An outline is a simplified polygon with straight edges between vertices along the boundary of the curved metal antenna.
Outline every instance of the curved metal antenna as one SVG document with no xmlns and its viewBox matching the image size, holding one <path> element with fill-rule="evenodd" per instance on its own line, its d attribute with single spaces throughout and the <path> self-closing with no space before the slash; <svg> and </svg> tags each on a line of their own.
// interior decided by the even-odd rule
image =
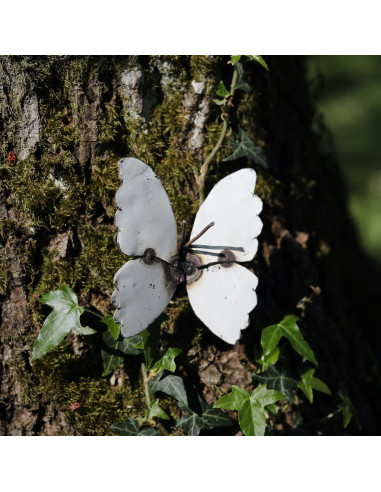
<svg viewBox="0 0 381 492">
<path fill-rule="evenodd" d="M 211 222 L 197 235 L 185 244 L 184 245 L 184 246 L 182 247 L 187 248 L 194 242 L 199 238 L 209 229 L 216 224 L 214 223 L 216 222 Z"/>
</svg>

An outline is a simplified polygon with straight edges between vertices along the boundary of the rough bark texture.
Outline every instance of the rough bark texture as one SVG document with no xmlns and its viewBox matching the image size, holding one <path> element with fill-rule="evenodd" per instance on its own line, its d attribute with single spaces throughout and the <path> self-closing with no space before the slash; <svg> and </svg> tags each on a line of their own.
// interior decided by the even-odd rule
<svg viewBox="0 0 381 492">
<path fill-rule="evenodd" d="M 0 57 L 0 78 L 0 434 L 15 435 L 108 434 L 110 424 L 144 413 L 144 393 L 139 374 L 139 361 L 132 358 L 108 378 L 102 378 L 101 337 L 83 338 L 70 335 L 57 349 L 30 365 L 31 348 L 48 311 L 37 300 L 42 294 L 68 284 L 77 293 L 80 303 L 105 315 L 113 313 L 109 301 L 113 289 L 112 276 L 126 260 L 113 243 L 114 195 L 119 185 L 117 163 L 120 156 L 136 156 L 152 166 L 168 192 L 178 223 L 185 218 L 191 223 L 198 206 L 195 174 L 219 137 L 220 115 L 213 100 L 219 79 L 229 81 L 232 70 L 225 57 Z M 255 166 L 258 174 L 257 194 L 265 201 L 260 248 L 252 267 L 259 277 L 258 305 L 252 314 L 252 323 L 234 348 L 214 337 L 193 314 L 183 291 L 167 309 L 169 319 L 163 326 L 162 343 L 183 348 L 180 371 L 201 389 L 207 402 L 212 403 L 234 384 L 249 389 L 253 387 L 251 371 L 255 363 L 254 348 L 258 346 L 261 327 L 278 322 L 285 313 L 298 313 L 303 319 L 302 328 L 319 361 L 318 375 L 332 389 L 333 397 L 315 393 L 314 406 L 302 401 L 290 410 L 283 422 L 274 424 L 272 431 L 290 432 L 296 415 L 302 415 L 307 423 L 317 421 L 337 408 L 339 390 L 350 397 L 357 409 L 364 433 L 379 433 L 380 337 L 376 322 L 381 284 L 375 268 L 358 249 L 354 230 L 347 215 L 345 191 L 326 133 L 316 113 L 302 58 L 268 57 L 269 74 L 256 64 L 246 64 L 246 78 L 254 88 L 249 96 L 237 91 L 230 123 L 234 129 L 245 128 L 267 155 L 270 171 Z M 228 164 L 220 161 L 230 153 L 227 145 L 220 151 L 208 177 L 207 190 L 222 176 L 250 164 L 245 158 Z M 341 422 L 334 419 L 324 425 L 324 433 L 342 433 Z M 81 400 L 83 409 L 77 413 L 69 411 L 70 402 Z M 14 166 L 7 163 L 8 150 L 14 150 L 18 163 Z M 290 367 L 298 368 L 298 358 L 290 352 Z M 358 432 L 353 424 L 348 432 Z M 317 432 L 312 425 L 306 432 Z"/>
</svg>

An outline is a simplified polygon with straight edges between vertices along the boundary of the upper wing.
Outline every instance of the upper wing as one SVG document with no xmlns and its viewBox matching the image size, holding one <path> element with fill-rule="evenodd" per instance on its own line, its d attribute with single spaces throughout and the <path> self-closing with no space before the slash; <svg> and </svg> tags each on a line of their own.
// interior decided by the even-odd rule
<svg viewBox="0 0 381 492">
<path fill-rule="evenodd" d="M 216 223 L 191 246 L 192 250 L 200 257 L 204 265 L 216 261 L 221 251 L 225 249 L 231 250 L 235 257 L 235 261 L 242 262 L 250 261 L 254 256 L 257 250 L 258 242 L 256 238 L 262 230 L 262 222 L 258 216 L 262 209 L 262 201 L 254 193 L 256 178 L 256 174 L 253 169 L 247 168 L 238 171 L 227 176 L 217 183 L 211 191 L 197 213 L 191 234 L 191 238 L 195 236 L 206 226 L 211 222 Z"/>
<path fill-rule="evenodd" d="M 174 280 L 169 277 L 167 271 L 169 267 L 166 263 L 157 259 L 151 264 L 146 264 L 144 259 L 129 260 L 116 274 L 114 280 L 116 288 L 112 296 L 112 302 L 116 306 L 117 310 L 114 315 L 115 320 L 121 325 L 121 332 L 124 337 L 129 337 L 138 334 L 150 325 L 162 312 L 168 304 L 172 297 L 176 288 L 177 284 Z"/>
<path fill-rule="evenodd" d="M 215 265 L 203 269 L 200 278 L 194 282 L 187 285 L 188 294 L 192 307 L 196 314 L 213 333 L 229 343 L 235 343 L 240 335 L 240 331 L 249 325 L 249 314 L 256 305 L 257 301 L 255 290 L 258 282 L 257 277 L 249 270 L 235 262 L 226 267 Z"/>
<path fill-rule="evenodd" d="M 177 252 L 177 227 L 172 208 L 167 195 L 159 179 L 148 165 L 135 158 L 124 158 L 119 161 L 119 170 L 122 183 L 116 194 L 116 201 L 118 208 L 115 221 L 118 229 L 117 241 L 123 253 L 130 256 L 142 256 L 148 248 L 153 248 L 156 256 L 167 261 Z"/>
</svg>

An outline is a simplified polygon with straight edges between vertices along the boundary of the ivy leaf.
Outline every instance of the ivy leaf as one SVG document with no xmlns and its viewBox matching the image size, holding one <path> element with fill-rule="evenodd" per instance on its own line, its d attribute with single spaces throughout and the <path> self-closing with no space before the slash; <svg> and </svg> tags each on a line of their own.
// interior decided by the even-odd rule
<svg viewBox="0 0 381 492">
<path fill-rule="evenodd" d="M 235 160 L 241 157 L 247 157 L 255 162 L 259 164 L 266 169 L 268 169 L 267 161 L 260 147 L 255 144 L 251 139 L 246 131 L 242 129 L 239 129 L 237 142 L 233 140 L 228 141 L 232 148 L 233 152 L 230 156 L 224 159 L 224 161 L 230 161 Z"/>
<path fill-rule="evenodd" d="M 97 333 L 97 331 L 89 327 L 82 327 L 72 330 L 78 334 L 83 335 L 91 335 Z"/>
<path fill-rule="evenodd" d="M 151 402 L 149 410 L 147 410 L 147 420 L 149 420 L 153 418 L 153 417 L 157 417 L 162 419 L 165 420 L 169 420 L 169 417 L 165 412 L 160 406 L 159 403 L 159 399 L 156 399 Z"/>
<path fill-rule="evenodd" d="M 257 55 L 246 55 L 249 59 L 257 62 L 262 66 L 268 71 L 269 71 L 269 69 L 266 62 L 265 61 L 262 57 L 263 56 Z"/>
<path fill-rule="evenodd" d="M 257 435 L 264 436 L 266 425 L 265 407 L 274 403 L 284 398 L 284 395 L 274 390 L 267 389 L 265 385 L 260 385 L 253 391 L 251 395 L 243 389 L 233 385 L 231 393 L 223 396 L 214 404 L 214 408 L 223 408 L 229 410 L 237 410 L 239 424 L 245 435 Z"/>
<path fill-rule="evenodd" d="M 318 364 L 314 354 L 308 343 L 304 338 L 297 324 L 300 319 L 294 315 L 286 315 L 278 324 L 267 327 L 262 331 L 261 340 L 264 355 L 269 355 L 275 348 L 282 337 L 286 337 L 295 351 L 307 360 L 313 363 L 318 368 Z"/>
<path fill-rule="evenodd" d="M 238 61 L 239 63 L 239 61 L 242 56 L 243 55 L 234 55 L 232 56 L 231 57 L 232 65 L 234 66 Z"/>
<path fill-rule="evenodd" d="M 343 427 L 345 428 L 347 427 L 354 416 L 356 417 L 356 411 L 349 397 L 345 396 L 340 390 L 339 395 L 341 402 L 338 406 L 338 407 L 342 414 L 343 420 Z M 359 429 L 361 430 L 361 426 L 357 418 L 356 418 Z"/>
<path fill-rule="evenodd" d="M 313 389 L 322 392 L 326 394 L 331 395 L 331 391 L 325 383 L 319 379 L 313 376 L 315 369 L 313 368 L 302 374 L 302 380 L 296 386 L 301 389 L 307 397 L 311 404 L 313 401 Z"/>
<path fill-rule="evenodd" d="M 135 419 L 129 417 L 123 422 L 111 425 L 111 430 L 117 434 L 121 436 L 148 436 L 157 435 L 157 433 L 154 429 L 150 427 L 146 427 L 139 431 L 139 427 Z"/>
<path fill-rule="evenodd" d="M 140 334 L 129 338 L 126 338 L 121 341 L 115 341 L 109 331 L 105 331 L 102 336 L 102 339 L 107 349 L 102 349 L 101 353 L 103 361 L 103 371 L 102 376 L 107 376 L 121 365 L 124 360 L 124 355 L 137 355 L 143 352 L 135 347 L 137 346 L 141 340 Z"/>
<path fill-rule="evenodd" d="M 223 98 L 226 98 L 230 93 L 227 89 L 223 81 L 221 79 L 219 82 L 219 87 L 217 91 L 216 92 L 217 95 Z"/>
<path fill-rule="evenodd" d="M 185 407 L 188 407 L 188 401 L 184 383 L 182 378 L 169 373 L 167 371 L 163 371 L 158 373 L 149 383 L 149 393 L 152 394 L 158 391 L 160 391 L 172 397 Z"/>
<path fill-rule="evenodd" d="M 210 405 L 207 405 L 202 414 L 203 428 L 209 430 L 218 427 L 224 427 L 232 425 L 233 421 L 228 415 L 224 413 L 220 410 Z"/>
<path fill-rule="evenodd" d="M 84 308 L 79 306 L 77 297 L 73 291 L 66 284 L 59 290 L 50 292 L 44 295 L 40 298 L 40 302 L 48 305 L 54 309 L 45 320 L 37 339 L 34 344 L 30 362 L 44 355 L 49 351 L 56 347 L 71 330 L 75 330 L 79 333 L 83 328 L 80 322 L 80 315 L 84 312 Z"/>
<path fill-rule="evenodd" d="M 141 436 L 156 436 L 158 435 L 156 431 L 156 430 L 151 427 L 144 427 L 144 428 L 140 430 L 140 432 L 136 435 Z"/>
<path fill-rule="evenodd" d="M 169 371 L 174 372 L 176 369 L 176 364 L 174 360 L 181 352 L 182 354 L 182 350 L 178 348 L 168 348 L 164 356 L 155 363 L 151 369 L 152 370 L 156 370 L 162 368 Z"/>
<path fill-rule="evenodd" d="M 120 332 L 120 326 L 115 320 L 113 316 L 105 316 L 101 321 L 107 326 L 110 333 L 113 339 L 116 340 L 118 339 Z"/>
<path fill-rule="evenodd" d="M 283 335 L 281 325 L 270 325 L 262 330 L 261 339 L 261 343 L 264 356 L 268 356 L 273 353 L 278 346 L 278 344 Z"/>
<path fill-rule="evenodd" d="M 220 410 L 206 403 L 194 389 L 193 401 L 193 404 L 198 404 L 200 410 L 196 411 L 195 408 L 186 407 L 179 405 L 185 413 L 182 416 L 176 423 L 176 427 L 183 427 L 188 434 L 193 436 L 198 435 L 202 429 L 209 430 L 218 427 L 231 426 L 233 422 L 231 418 Z"/>
<path fill-rule="evenodd" d="M 267 370 L 270 364 L 276 364 L 279 358 L 280 354 L 280 350 L 278 346 L 276 346 L 271 352 L 267 354 L 263 353 L 261 357 L 256 359 L 257 363 L 261 364 L 263 372 Z"/>
<path fill-rule="evenodd" d="M 235 86 L 235 90 L 237 90 L 239 89 L 244 91 L 248 93 L 250 93 L 252 90 L 252 86 L 247 82 L 242 80 L 238 82 L 237 83 Z"/>
<path fill-rule="evenodd" d="M 221 397 L 214 405 L 214 408 L 222 408 L 228 410 L 239 410 L 245 403 L 250 397 L 249 393 L 245 390 L 237 386 L 232 385 L 232 389 L 230 393 Z"/>
<path fill-rule="evenodd" d="M 147 371 L 151 370 L 154 364 L 158 361 L 160 357 L 158 351 L 158 346 L 160 334 L 160 330 L 161 324 L 169 318 L 165 313 L 162 313 L 148 328 L 141 333 L 141 337 L 146 363 L 146 369 Z"/>
<path fill-rule="evenodd" d="M 183 427 L 188 434 L 188 435 L 195 436 L 199 435 L 200 432 L 203 427 L 203 422 L 201 417 L 195 412 L 188 410 L 176 423 L 176 427 Z"/>
<path fill-rule="evenodd" d="M 253 376 L 258 382 L 266 385 L 268 389 L 272 389 L 278 391 L 284 395 L 292 404 L 293 400 L 293 390 L 297 385 L 297 381 L 291 377 L 290 377 L 285 368 L 281 368 L 280 372 L 277 366 L 270 364 L 268 370 L 259 374 L 255 373 L 252 374 Z"/>
<path fill-rule="evenodd" d="M 123 422 L 111 425 L 111 430 L 117 434 L 123 436 L 137 436 L 139 432 L 139 427 L 135 419 L 134 419 L 130 417 Z"/>
</svg>

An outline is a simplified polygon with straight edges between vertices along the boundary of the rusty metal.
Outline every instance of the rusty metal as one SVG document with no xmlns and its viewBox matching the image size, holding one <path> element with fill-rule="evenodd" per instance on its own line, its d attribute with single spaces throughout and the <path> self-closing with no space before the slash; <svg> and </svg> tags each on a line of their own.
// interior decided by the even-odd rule
<svg viewBox="0 0 381 492">
<path fill-rule="evenodd" d="M 170 278 L 175 281 L 179 283 L 185 283 L 189 284 L 200 278 L 202 271 L 198 269 L 202 266 L 200 258 L 196 255 L 188 253 L 186 257 L 185 261 L 181 261 L 181 257 L 177 255 L 173 257 L 168 265 L 168 273 Z"/>
<path fill-rule="evenodd" d="M 194 242 L 199 238 L 209 229 L 216 224 L 214 223 L 216 222 L 211 222 L 197 235 L 189 241 L 184 245 L 184 248 L 187 248 Z"/>
<path fill-rule="evenodd" d="M 147 248 L 144 252 L 142 258 L 145 264 L 146 263 L 147 265 L 151 265 L 155 262 L 156 258 L 156 253 L 154 249 L 152 248 Z"/>
<path fill-rule="evenodd" d="M 186 282 L 188 285 L 194 282 L 200 278 L 203 272 L 200 268 L 202 265 L 201 259 L 196 255 L 192 253 L 188 253 L 186 257 L 187 262 L 188 262 L 194 265 L 194 269 L 192 273 L 186 275 Z"/>
<path fill-rule="evenodd" d="M 220 253 L 218 257 L 218 262 L 222 267 L 226 268 L 231 267 L 236 260 L 234 253 L 230 250 L 229 249 L 225 249 L 220 252 Z"/>
</svg>

